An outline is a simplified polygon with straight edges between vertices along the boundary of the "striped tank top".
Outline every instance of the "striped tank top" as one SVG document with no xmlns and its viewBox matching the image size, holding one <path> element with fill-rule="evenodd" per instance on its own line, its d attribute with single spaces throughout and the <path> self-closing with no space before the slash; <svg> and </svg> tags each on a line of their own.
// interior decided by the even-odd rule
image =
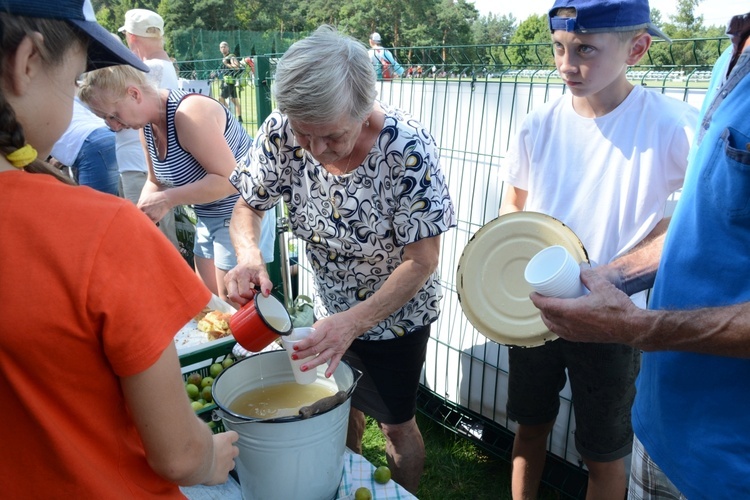
<svg viewBox="0 0 750 500">
<path fill-rule="evenodd" d="M 198 96 L 192 98 L 211 98 L 200 94 L 193 94 L 180 90 L 171 90 L 167 99 L 166 119 L 168 135 L 167 140 L 167 152 L 164 160 L 159 159 L 155 145 L 151 124 L 147 124 L 144 129 L 148 152 L 153 164 L 155 176 L 160 183 L 168 187 L 182 186 L 196 182 L 205 177 L 207 173 L 197 160 L 188 152 L 181 147 L 175 130 L 174 119 L 177 108 L 185 97 L 189 95 Z M 246 154 L 252 144 L 253 139 L 232 116 L 228 109 L 224 109 L 228 119 L 223 136 L 237 161 Z M 227 197 L 208 203 L 192 205 L 198 217 L 229 217 L 240 194 L 234 194 Z"/>
</svg>

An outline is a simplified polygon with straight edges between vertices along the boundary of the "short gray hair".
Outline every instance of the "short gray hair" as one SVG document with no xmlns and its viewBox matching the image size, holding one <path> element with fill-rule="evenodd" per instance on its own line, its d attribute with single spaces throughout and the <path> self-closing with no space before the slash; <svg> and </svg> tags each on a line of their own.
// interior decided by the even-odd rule
<svg viewBox="0 0 750 500">
<path fill-rule="evenodd" d="M 318 124 L 329 123 L 339 118 L 346 111 L 353 120 L 364 120 L 372 110 L 376 95 L 376 78 L 374 68 L 365 46 L 356 39 L 340 33 L 332 26 L 322 25 L 310 36 L 293 44 L 278 62 L 273 90 L 279 111 L 294 119 L 306 123 Z"/>
</svg>

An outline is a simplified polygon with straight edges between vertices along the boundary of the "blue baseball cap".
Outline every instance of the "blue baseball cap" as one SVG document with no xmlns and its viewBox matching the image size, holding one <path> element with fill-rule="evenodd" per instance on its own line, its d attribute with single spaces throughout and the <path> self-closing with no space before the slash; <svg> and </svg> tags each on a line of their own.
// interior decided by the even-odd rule
<svg viewBox="0 0 750 500">
<path fill-rule="evenodd" d="M 129 65 L 147 73 L 150 69 L 131 51 L 120 42 L 112 37 L 112 34 L 99 25 L 96 20 L 94 10 L 90 0 L 0 0 L 0 11 L 19 16 L 61 20 L 65 21 L 84 33 L 89 38 L 87 71 L 114 65 Z"/>
<path fill-rule="evenodd" d="M 549 11 L 549 25 L 551 31 L 559 30 L 584 34 L 638 30 L 644 28 L 653 36 L 659 37 L 671 42 L 668 36 L 651 23 L 648 0 L 556 0 L 553 6 Z M 575 17 L 562 17 L 556 15 L 557 10 L 563 8 L 570 8 L 575 9 Z"/>
</svg>

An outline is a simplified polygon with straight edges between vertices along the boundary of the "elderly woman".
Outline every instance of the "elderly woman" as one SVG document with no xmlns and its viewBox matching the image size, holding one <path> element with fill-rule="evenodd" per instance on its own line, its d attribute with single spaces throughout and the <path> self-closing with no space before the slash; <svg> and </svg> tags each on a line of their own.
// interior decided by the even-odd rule
<svg viewBox="0 0 750 500">
<path fill-rule="evenodd" d="M 125 128 L 142 129 L 142 139 L 147 150 L 149 173 L 137 206 L 155 222 L 177 205 L 193 205 L 197 218 L 194 250 L 196 271 L 210 290 L 223 299 L 227 298 L 223 275 L 237 264 L 229 233 L 229 220 L 239 195 L 228 179 L 239 159 L 247 153 L 253 139 L 219 102 L 207 96 L 178 90 L 158 89 L 147 81 L 145 74 L 126 66 L 114 66 L 85 74 L 79 89 L 79 97 L 116 132 Z M 263 231 L 264 240 L 262 246 L 265 262 L 273 261 L 274 217 L 270 217 Z"/>
<path fill-rule="evenodd" d="M 432 322 L 438 317 L 441 293 L 436 274 L 439 257 L 440 235 L 455 225 L 454 211 L 439 163 L 438 147 L 429 132 L 416 119 L 375 99 L 376 75 L 363 44 L 324 25 L 309 37 L 294 44 L 278 62 L 274 90 L 278 108 L 262 125 L 253 148 L 230 178 L 242 196 L 235 208 L 230 229 L 240 265 L 226 275 L 229 297 L 238 302 L 247 302 L 257 286 L 267 295 L 272 287 L 257 247 L 262 214 L 281 198 L 287 204 L 293 233 L 306 242 L 307 255 L 315 274 L 317 331 L 299 346 L 299 357 L 319 355 L 305 366 L 309 370 L 328 361 L 326 375 L 331 376 L 342 358 L 365 373 L 353 396 L 347 445 L 359 453 L 366 414 L 377 420 L 387 440 L 387 459 L 396 481 L 416 493 L 424 462 L 424 445 L 415 421 L 416 393 Z"/>
</svg>

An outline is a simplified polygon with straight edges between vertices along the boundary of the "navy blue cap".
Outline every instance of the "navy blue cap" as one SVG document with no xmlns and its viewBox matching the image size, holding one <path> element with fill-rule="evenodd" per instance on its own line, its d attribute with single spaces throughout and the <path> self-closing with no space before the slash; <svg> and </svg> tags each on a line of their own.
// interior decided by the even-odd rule
<svg viewBox="0 0 750 500">
<path fill-rule="evenodd" d="M 0 11 L 15 15 L 36 18 L 54 19 L 66 21 L 87 35 L 89 39 L 87 71 L 114 65 L 126 64 L 145 72 L 149 71 L 148 67 L 130 50 L 117 40 L 96 21 L 95 14 L 90 0 L 0 0 Z"/>
<path fill-rule="evenodd" d="M 648 0 L 556 0 L 549 12 L 549 25 L 551 31 L 559 30 L 584 34 L 589 34 L 607 32 L 631 31 L 645 28 L 649 34 L 671 41 L 668 36 L 651 23 Z M 571 8 L 576 10 L 575 17 L 560 17 L 556 15 L 556 11 L 561 8 Z"/>
</svg>

